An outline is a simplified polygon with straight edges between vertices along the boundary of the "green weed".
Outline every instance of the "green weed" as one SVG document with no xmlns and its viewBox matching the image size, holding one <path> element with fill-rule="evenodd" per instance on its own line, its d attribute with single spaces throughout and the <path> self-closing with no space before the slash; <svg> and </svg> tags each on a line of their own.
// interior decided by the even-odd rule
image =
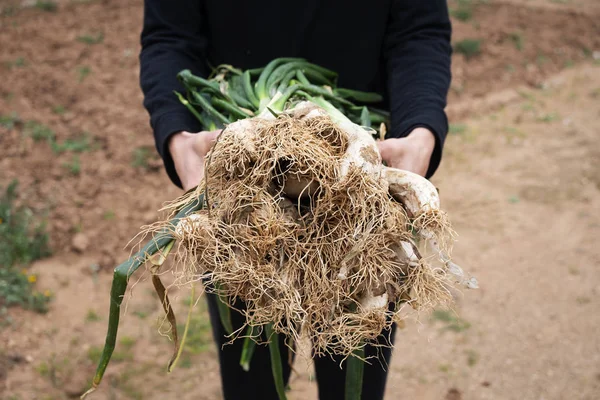
<svg viewBox="0 0 600 400">
<path fill-rule="evenodd" d="M 143 319 L 147 318 L 148 317 L 148 313 L 144 311 L 135 311 L 132 313 L 138 317 L 138 318 Z"/>
<path fill-rule="evenodd" d="M 535 108 L 533 104 L 528 102 L 522 105 L 521 108 L 524 111 L 533 111 Z"/>
<path fill-rule="evenodd" d="M 15 179 L 8 186 L 0 199 L 0 307 L 19 306 L 43 313 L 47 311 L 47 305 L 53 295 L 48 291 L 41 293 L 34 290 L 37 279 L 37 276 L 28 272 L 23 266 L 50 254 L 48 243 L 48 236 L 45 230 L 45 224 L 35 221 L 31 210 L 24 206 L 18 206 L 14 204 L 17 197 L 17 189 L 18 183 Z"/>
<path fill-rule="evenodd" d="M 472 350 L 468 350 L 466 351 L 467 359 L 467 365 L 470 367 L 472 367 L 476 365 L 479 360 L 479 355 L 476 351 Z"/>
<path fill-rule="evenodd" d="M 62 115 L 67 111 L 65 107 L 61 105 L 57 105 L 52 108 L 52 111 L 53 113 L 58 115 Z"/>
<path fill-rule="evenodd" d="M 468 130 L 468 126 L 465 124 L 449 124 L 449 133 L 452 134 L 463 134 Z"/>
<path fill-rule="evenodd" d="M 459 95 L 464 92 L 464 85 L 457 84 L 453 83 L 454 84 L 451 84 L 450 90 L 454 92 L 455 93 L 459 94 Z"/>
<path fill-rule="evenodd" d="M 43 361 L 35 367 L 36 370 L 41 376 L 46 377 L 48 376 L 50 372 L 50 368 L 47 362 Z"/>
<path fill-rule="evenodd" d="M 441 372 L 445 373 L 449 373 L 451 370 L 451 366 L 447 364 L 442 364 L 438 366 L 438 368 Z"/>
<path fill-rule="evenodd" d="M 179 362 L 179 367 L 188 369 L 192 367 L 192 360 L 190 356 L 188 355 L 184 355 L 186 356 L 182 356 L 180 361 Z"/>
<path fill-rule="evenodd" d="M 133 360 L 133 353 L 132 353 L 128 350 L 115 350 L 112 355 L 111 359 L 117 362 L 125 361 L 129 361 Z"/>
<path fill-rule="evenodd" d="M 584 47 L 580 50 L 582 50 L 582 55 L 583 53 L 584 57 L 589 58 L 593 56 L 593 52 L 590 48 L 586 47 Z"/>
<path fill-rule="evenodd" d="M 468 59 L 478 55 L 481 53 L 481 49 L 482 39 L 464 39 L 454 44 L 454 49 L 456 53 L 462 54 Z"/>
<path fill-rule="evenodd" d="M 86 152 L 92 150 L 92 144 L 93 140 L 90 134 L 85 132 L 80 135 L 76 137 L 66 139 L 61 143 L 54 141 L 51 144 L 52 149 L 55 153 L 59 154 L 68 151 L 77 153 Z"/>
<path fill-rule="evenodd" d="M 87 314 L 86 313 L 85 321 L 88 322 L 95 322 L 100 320 L 101 319 L 99 315 L 93 310 L 89 310 Z"/>
<path fill-rule="evenodd" d="M 54 131 L 48 127 L 42 124 L 35 121 L 28 121 L 25 125 L 25 134 L 32 137 L 34 141 L 38 142 L 44 140 L 48 142 L 52 145 L 55 141 L 55 136 L 56 136 Z"/>
<path fill-rule="evenodd" d="M 87 45 L 92 45 L 102 43 L 104 38 L 104 34 L 101 32 L 93 35 L 91 34 L 87 34 L 79 36 L 78 36 L 76 40 L 82 43 L 89 44 Z"/>
<path fill-rule="evenodd" d="M 576 302 L 581 305 L 589 304 L 591 301 L 590 297 L 584 296 L 579 296 L 576 298 Z"/>
<path fill-rule="evenodd" d="M 14 204 L 17 197 L 18 180 L 13 180 L 7 187 L 5 191 L 2 189 L 0 193 L 4 192 L 0 198 L 0 266 L 7 268 L 18 265 L 26 265 L 34 261 L 50 254 L 48 243 L 48 236 L 45 230 L 45 224 L 34 221 L 33 212 L 28 208 L 24 206 L 17 206 Z"/>
<path fill-rule="evenodd" d="M 14 68 L 21 68 L 27 66 L 27 62 L 25 58 L 23 57 L 19 57 L 12 61 L 8 61 L 4 63 L 6 67 L 10 70 Z"/>
<path fill-rule="evenodd" d="M 45 361 L 41 362 L 36 368 L 37 372 L 42 376 L 49 379 L 53 386 L 57 388 L 62 387 L 72 374 L 73 370 L 70 357 L 58 358 L 56 354 L 52 353 L 50 357 Z M 42 399 L 54 399 L 50 396 L 44 397 Z"/>
<path fill-rule="evenodd" d="M 515 47 L 518 51 L 522 51 L 523 50 L 524 42 L 524 38 L 522 34 L 518 32 L 514 32 L 508 35 Z"/>
<path fill-rule="evenodd" d="M 136 342 L 136 339 L 128 336 L 122 336 L 119 342 L 121 344 L 120 345 L 124 347 L 124 349 L 128 351 L 132 349 Z"/>
<path fill-rule="evenodd" d="M 90 75 L 91 73 L 91 68 L 88 66 L 81 66 L 77 67 L 78 82 L 80 83 L 84 81 L 86 77 Z"/>
<path fill-rule="evenodd" d="M 503 128 L 503 129 L 508 139 L 511 140 L 515 138 L 525 138 L 526 136 L 525 132 L 515 127 L 507 126 Z"/>
<path fill-rule="evenodd" d="M 23 67 L 27 65 L 25 58 L 21 57 L 19 57 L 14 61 L 13 66 L 18 67 Z"/>
<path fill-rule="evenodd" d="M 56 12 L 58 8 L 56 3 L 53 1 L 45 1 L 39 0 L 35 3 L 34 7 L 47 12 Z"/>
<path fill-rule="evenodd" d="M 114 388 L 118 388 L 122 391 L 127 398 L 135 400 L 140 400 L 144 399 L 144 394 L 139 390 L 137 385 L 133 382 L 131 382 L 133 378 L 147 372 L 149 367 L 146 363 L 146 365 L 142 365 L 137 368 L 133 367 L 126 370 L 119 375 L 117 379 L 110 381 Z"/>
<path fill-rule="evenodd" d="M 102 219 L 107 220 L 112 220 L 115 218 L 115 214 L 114 211 L 111 210 L 107 210 L 103 213 L 102 218 Z"/>
<path fill-rule="evenodd" d="M 8 5 L 6 6 L 5 6 L 0 9 L 0 16 L 6 16 L 6 17 L 15 15 L 18 9 L 15 5 Z"/>
<path fill-rule="evenodd" d="M 71 174 L 75 176 L 79 175 L 81 171 L 81 164 L 80 159 L 78 155 L 73 155 L 70 161 L 67 162 L 63 164 L 63 168 L 64 166 L 69 172 Z"/>
<path fill-rule="evenodd" d="M 135 149 L 132 154 L 132 159 L 131 163 L 132 167 L 137 168 L 148 170 L 149 166 L 149 162 L 153 155 L 153 153 L 147 146 L 142 146 Z"/>
<path fill-rule="evenodd" d="M 545 114 L 537 118 L 537 121 L 541 122 L 548 123 L 556 121 L 560 119 L 560 117 L 558 113 L 548 113 L 550 114 Z"/>
<path fill-rule="evenodd" d="M 549 59 L 546 55 L 542 54 L 538 54 L 536 58 L 536 63 L 540 66 L 546 64 L 549 60 Z"/>
<path fill-rule="evenodd" d="M 83 227 L 81 222 L 77 222 L 79 223 L 74 224 L 70 230 L 71 233 L 78 233 L 83 231 Z"/>
<path fill-rule="evenodd" d="M 21 120 L 16 112 L 14 112 L 8 115 L 0 115 L 0 126 L 1 126 L 9 130 L 11 130 L 16 126 L 22 123 L 22 120 Z"/>
<path fill-rule="evenodd" d="M 447 330 L 455 332 L 461 332 L 466 330 L 470 328 L 471 324 L 468 322 L 463 320 L 450 311 L 446 310 L 434 310 L 431 316 L 432 320 L 442 322 L 446 325 L 441 330 Z"/>
<path fill-rule="evenodd" d="M 88 349 L 87 354 L 88 359 L 92 364 L 96 365 L 100 359 L 103 349 L 97 346 L 93 346 Z"/>
<path fill-rule="evenodd" d="M 533 93 L 522 90 L 518 90 L 518 94 L 523 98 L 533 103 L 537 101 L 537 100 L 534 94 Z"/>
<path fill-rule="evenodd" d="M 472 10 L 469 8 L 461 8 L 459 7 L 458 9 L 452 10 L 451 15 L 455 18 L 459 20 L 464 22 L 470 20 L 472 17 Z"/>
<path fill-rule="evenodd" d="M 471 0 L 458 0 L 458 8 L 452 8 L 449 10 L 451 16 L 459 20 L 464 22 L 469 21 L 472 17 L 473 13 Z"/>
</svg>

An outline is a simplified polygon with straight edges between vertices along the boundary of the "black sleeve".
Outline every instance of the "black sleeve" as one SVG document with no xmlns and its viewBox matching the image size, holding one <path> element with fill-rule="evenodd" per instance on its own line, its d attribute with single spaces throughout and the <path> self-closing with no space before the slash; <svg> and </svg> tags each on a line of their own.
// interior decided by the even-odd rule
<svg viewBox="0 0 600 400">
<path fill-rule="evenodd" d="M 451 78 L 451 27 L 446 0 L 393 0 L 390 19 L 386 33 L 384 52 L 387 69 L 391 117 L 391 128 L 388 137 L 402 137 L 408 135 L 414 128 L 425 127 L 432 131 L 436 138 L 436 144 L 427 174 L 428 178 L 432 176 L 440 163 L 443 145 L 448 129 L 448 121 L 444 110 Z"/>
<path fill-rule="evenodd" d="M 175 171 L 173 161 L 168 151 L 167 145 L 169 137 L 174 133 L 183 130 L 193 132 L 200 131 L 200 124 L 178 100 L 172 91 L 176 90 L 182 92 L 183 88 L 176 78 L 177 73 L 186 68 L 198 75 L 205 76 L 207 72 L 205 53 L 207 39 L 202 33 L 202 0 L 144 0 L 144 23 L 141 38 L 140 69 L 140 83 L 144 96 L 144 105 L 150 115 L 150 123 L 153 130 L 157 149 L 164 162 L 167 173 L 173 182 L 181 188 L 181 183 Z"/>
</svg>

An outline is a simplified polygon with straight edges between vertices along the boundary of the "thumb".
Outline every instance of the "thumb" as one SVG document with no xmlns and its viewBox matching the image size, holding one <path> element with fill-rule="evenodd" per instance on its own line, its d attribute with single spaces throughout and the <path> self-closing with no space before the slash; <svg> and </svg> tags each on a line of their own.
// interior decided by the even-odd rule
<svg viewBox="0 0 600 400">
<path fill-rule="evenodd" d="M 194 149 L 202 156 L 206 155 L 211 148 L 214 144 L 221 131 L 219 129 L 214 131 L 204 131 L 197 133 L 198 136 L 194 142 Z"/>
<path fill-rule="evenodd" d="M 377 143 L 378 147 L 382 160 L 389 164 L 391 162 L 396 159 L 401 157 L 403 153 L 403 146 L 399 146 L 398 139 L 385 139 L 387 140 L 378 141 Z"/>
</svg>

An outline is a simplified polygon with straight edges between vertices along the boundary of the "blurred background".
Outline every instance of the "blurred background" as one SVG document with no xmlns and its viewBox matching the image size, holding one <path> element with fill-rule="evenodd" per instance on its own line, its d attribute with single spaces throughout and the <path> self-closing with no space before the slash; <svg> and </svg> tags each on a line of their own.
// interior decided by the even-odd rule
<svg viewBox="0 0 600 400">
<path fill-rule="evenodd" d="M 481 289 L 458 294 L 456 311 L 440 310 L 410 322 L 398 334 L 387 389 L 388 399 L 460 400 L 465 399 L 600 399 L 600 251 L 596 241 L 600 233 L 600 0 L 453 0 L 449 2 L 453 24 L 453 81 L 449 96 L 450 129 L 442 165 L 433 180 L 459 235 L 454 257 L 479 279 Z M 126 245 L 142 225 L 156 221 L 161 204 L 181 194 L 168 180 L 155 149 L 138 82 L 138 58 L 143 2 L 139 0 L 0 1 L 0 399 L 75 399 L 88 387 L 105 340 L 112 268 L 129 255 Z M 136 275 L 121 325 L 116 351 L 95 399 L 220 399 L 218 364 L 203 303 L 193 314 L 190 333 L 179 367 L 168 376 L 165 369 L 172 350 L 170 340 L 157 332 L 162 309 L 146 276 Z M 298 362 L 291 383 L 290 399 L 317 399 L 311 365 Z M 181 324 L 187 311 L 186 293 L 173 300 Z"/>
</svg>

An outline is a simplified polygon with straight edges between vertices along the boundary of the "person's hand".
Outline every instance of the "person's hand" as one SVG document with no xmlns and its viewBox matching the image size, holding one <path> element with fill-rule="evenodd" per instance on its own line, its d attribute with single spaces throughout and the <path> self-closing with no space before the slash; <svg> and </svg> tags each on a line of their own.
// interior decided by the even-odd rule
<svg viewBox="0 0 600 400">
<path fill-rule="evenodd" d="M 168 145 L 171 156 L 173 160 L 176 171 L 181 181 L 184 190 L 186 191 L 198 185 L 204 176 L 204 165 L 206 156 L 216 139 L 220 131 L 203 131 L 195 134 L 183 131 L 171 136 Z"/>
<path fill-rule="evenodd" d="M 407 136 L 403 138 L 391 138 L 377 142 L 380 153 L 383 161 L 390 167 L 406 170 L 425 176 L 429 167 L 431 156 L 435 147 L 435 135 L 428 129 L 419 127 L 415 129 Z"/>
</svg>

